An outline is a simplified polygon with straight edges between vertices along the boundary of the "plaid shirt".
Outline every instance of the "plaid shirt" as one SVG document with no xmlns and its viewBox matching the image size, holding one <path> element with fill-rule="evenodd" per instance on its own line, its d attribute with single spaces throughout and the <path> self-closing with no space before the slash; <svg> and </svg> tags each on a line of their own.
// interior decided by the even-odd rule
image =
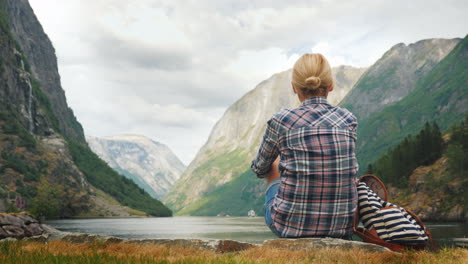
<svg viewBox="0 0 468 264">
<path fill-rule="evenodd" d="M 355 145 L 357 121 L 353 114 L 342 108 L 331 106 L 324 97 L 313 97 L 306 100 L 297 108 L 284 110 L 274 115 L 267 123 L 267 128 L 257 155 L 252 164 L 252 170 L 262 179 L 269 171 L 274 160 L 280 155 L 280 168 L 281 182 L 278 193 L 273 201 L 271 213 L 275 227 L 282 237 L 300 237 L 319 236 L 342 237 L 352 234 L 353 219 L 357 204 L 356 176 L 358 169 L 358 165 L 355 154 Z"/>
</svg>

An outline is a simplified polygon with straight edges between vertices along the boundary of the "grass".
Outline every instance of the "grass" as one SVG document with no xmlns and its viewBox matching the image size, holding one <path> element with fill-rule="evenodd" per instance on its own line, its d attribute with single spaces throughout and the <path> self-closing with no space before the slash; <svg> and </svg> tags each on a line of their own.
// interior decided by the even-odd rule
<svg viewBox="0 0 468 264">
<path fill-rule="evenodd" d="M 159 245 L 140 245 L 121 243 L 98 243 L 76 244 L 60 241 L 45 243 L 16 241 L 0 243 L 0 263 L 32 264 L 41 263 L 85 263 L 89 264 L 94 263 L 126 264 L 151 263 L 360 263 L 384 263 L 388 264 L 397 263 L 434 263 L 441 264 L 462 263 L 468 259 L 468 249 L 454 248 L 445 248 L 438 253 L 409 251 L 398 254 L 390 252 L 380 253 L 372 253 L 354 249 L 352 250 L 315 249 L 296 251 L 268 248 L 254 248 L 240 252 L 223 254 L 201 249 L 178 247 L 167 247 Z"/>
</svg>

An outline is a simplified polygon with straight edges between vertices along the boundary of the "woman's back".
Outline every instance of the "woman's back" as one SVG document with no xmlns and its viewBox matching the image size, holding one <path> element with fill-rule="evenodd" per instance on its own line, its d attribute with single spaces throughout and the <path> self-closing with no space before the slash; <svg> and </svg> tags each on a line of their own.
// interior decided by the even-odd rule
<svg viewBox="0 0 468 264">
<path fill-rule="evenodd" d="M 273 203 L 272 217 L 277 230 L 285 237 L 322 236 L 342 237 L 352 233 L 352 221 L 357 203 L 357 196 L 355 182 L 358 166 L 355 154 L 356 127 L 357 123 L 355 117 L 347 110 L 331 106 L 323 97 L 313 97 L 304 101 L 300 107 L 295 109 L 282 111 L 272 118 L 271 125 L 275 125 L 278 132 L 278 145 L 281 158 L 280 165 L 281 182 L 277 196 Z"/>
<path fill-rule="evenodd" d="M 349 237 L 352 233 L 353 216 L 357 205 L 357 194 L 355 182 L 358 165 L 355 154 L 357 120 L 348 110 L 332 106 L 325 99 L 333 89 L 334 82 L 329 62 L 320 54 L 303 54 L 295 64 L 292 71 L 292 88 L 302 103 L 300 107 L 275 114 L 268 122 L 265 134 L 256 157 L 252 163 L 252 170 L 261 178 L 266 178 L 269 184 L 266 192 L 265 211 L 265 221 L 275 234 L 281 237 Z M 279 167 L 276 161 L 279 154 L 280 158 Z"/>
</svg>

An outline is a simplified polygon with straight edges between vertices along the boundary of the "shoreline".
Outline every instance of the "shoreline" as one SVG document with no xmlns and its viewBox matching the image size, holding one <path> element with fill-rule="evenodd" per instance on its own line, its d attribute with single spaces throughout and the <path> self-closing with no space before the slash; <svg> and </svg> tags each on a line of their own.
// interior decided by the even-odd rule
<svg viewBox="0 0 468 264">
<path fill-rule="evenodd" d="M 47 224 L 40 224 L 28 214 L 0 214 L 0 226 L 7 231 L 12 231 L 11 225 L 27 230 L 36 227 L 40 234 L 24 233 L 12 233 L 7 237 L 0 240 L 0 263 L 21 263 L 25 264 L 50 263 L 105 263 L 109 264 L 134 263 L 232 263 L 301 263 L 308 262 L 331 263 L 421 263 L 435 263 L 440 264 L 459 263 L 468 258 L 468 248 L 442 248 L 438 253 L 426 250 L 395 252 L 384 247 L 368 243 L 331 238 L 267 239 L 260 243 L 251 243 L 222 239 L 171 239 L 163 238 L 147 239 L 121 238 L 113 236 L 90 233 L 68 232 L 61 231 Z"/>
</svg>

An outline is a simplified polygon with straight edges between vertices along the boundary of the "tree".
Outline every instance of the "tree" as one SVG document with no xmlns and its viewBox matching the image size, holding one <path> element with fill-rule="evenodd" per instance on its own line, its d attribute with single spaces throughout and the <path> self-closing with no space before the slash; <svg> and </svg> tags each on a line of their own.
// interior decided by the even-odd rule
<svg viewBox="0 0 468 264">
<path fill-rule="evenodd" d="M 39 183 L 37 190 L 37 195 L 32 201 L 31 210 L 30 208 L 31 213 L 38 217 L 42 215 L 48 217 L 54 217 L 52 218 L 60 217 L 63 209 L 63 201 L 66 194 L 63 189 L 63 186 L 59 185 L 53 186 L 46 181 Z"/>
<path fill-rule="evenodd" d="M 426 122 L 424 128 L 414 137 L 410 135 L 400 142 L 397 146 L 390 150 L 376 161 L 368 166 L 368 171 L 371 170 L 385 182 L 390 183 L 396 186 L 403 187 L 407 185 L 409 177 L 415 168 L 422 165 L 429 165 L 441 157 L 444 149 L 444 142 L 438 125 L 434 122 L 431 126 L 430 122 Z"/>
<path fill-rule="evenodd" d="M 449 170 L 452 176 L 460 176 L 467 177 L 468 173 L 468 115 L 466 115 L 464 122 L 457 126 L 452 127 L 451 131 L 451 135 L 450 139 L 448 143 L 447 152 Z"/>
</svg>

